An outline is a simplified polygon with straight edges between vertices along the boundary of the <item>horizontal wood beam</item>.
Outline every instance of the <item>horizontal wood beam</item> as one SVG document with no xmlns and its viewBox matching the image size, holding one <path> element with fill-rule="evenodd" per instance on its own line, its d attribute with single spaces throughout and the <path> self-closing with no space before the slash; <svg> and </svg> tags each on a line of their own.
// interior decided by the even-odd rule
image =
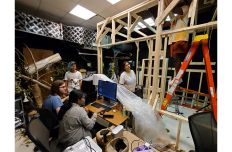
<svg viewBox="0 0 232 152">
<path fill-rule="evenodd" d="M 188 119 L 184 117 L 171 113 L 163 110 L 156 109 L 157 112 L 165 115 L 170 116 L 176 119 L 184 121 L 188 123 Z"/>
<path fill-rule="evenodd" d="M 212 21 L 214 22 L 210 22 L 198 25 L 195 25 L 191 27 L 187 27 L 175 30 L 168 31 L 166 32 L 162 32 L 161 35 L 166 35 L 173 34 L 186 31 L 194 30 L 207 28 L 208 27 L 217 26 L 217 21 Z"/>
<path fill-rule="evenodd" d="M 161 33 L 162 37 L 163 36 L 175 33 L 186 31 L 196 30 L 201 29 L 205 29 L 203 28 L 208 27 L 217 26 L 217 21 L 212 21 L 214 22 L 204 23 L 206 24 L 195 25 L 191 27 L 182 28 L 182 29 L 175 30 L 164 32 Z M 156 34 L 152 35 L 144 37 L 136 38 L 131 40 L 127 40 L 114 43 L 116 44 L 111 44 L 101 45 L 97 47 L 105 47 L 114 45 L 118 45 L 126 43 L 129 43 L 137 41 L 137 42 L 144 41 L 145 41 L 151 38 L 155 39 L 156 38 Z"/>
</svg>

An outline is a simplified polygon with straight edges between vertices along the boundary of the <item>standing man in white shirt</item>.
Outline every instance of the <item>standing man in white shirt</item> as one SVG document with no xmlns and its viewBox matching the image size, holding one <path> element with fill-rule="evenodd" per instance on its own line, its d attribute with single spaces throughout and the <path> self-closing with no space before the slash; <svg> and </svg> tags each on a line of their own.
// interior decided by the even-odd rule
<svg viewBox="0 0 232 152">
<path fill-rule="evenodd" d="M 69 72 L 68 70 L 65 74 L 64 80 L 67 88 L 68 93 L 70 93 L 74 88 L 78 90 L 82 89 L 81 88 L 82 82 L 82 76 L 80 72 L 76 70 L 76 62 L 72 61 L 70 62 L 69 62 L 68 66 Z"/>
</svg>

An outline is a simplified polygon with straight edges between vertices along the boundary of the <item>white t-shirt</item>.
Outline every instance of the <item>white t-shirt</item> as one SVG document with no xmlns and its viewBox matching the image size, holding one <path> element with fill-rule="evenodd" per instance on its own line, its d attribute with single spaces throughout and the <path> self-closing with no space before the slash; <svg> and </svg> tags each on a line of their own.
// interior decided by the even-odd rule
<svg viewBox="0 0 232 152">
<path fill-rule="evenodd" d="M 64 80 L 68 81 L 68 92 L 71 92 L 74 88 L 79 89 L 80 89 L 79 80 L 83 79 L 82 78 L 82 76 L 80 72 L 78 71 L 74 73 L 69 71 L 68 70 L 65 74 Z"/>
<path fill-rule="evenodd" d="M 130 73 L 125 72 L 125 71 L 121 74 L 120 78 L 120 82 L 119 83 L 124 85 L 129 88 L 133 90 L 133 93 L 135 91 L 136 81 L 136 76 L 133 70 L 132 69 Z"/>
</svg>

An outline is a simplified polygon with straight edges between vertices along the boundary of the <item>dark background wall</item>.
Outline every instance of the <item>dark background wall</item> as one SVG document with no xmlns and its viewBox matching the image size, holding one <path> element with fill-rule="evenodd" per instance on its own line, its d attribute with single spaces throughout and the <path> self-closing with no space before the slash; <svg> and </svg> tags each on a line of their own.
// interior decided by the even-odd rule
<svg viewBox="0 0 232 152">
<path fill-rule="evenodd" d="M 23 47 L 26 47 L 22 44 L 24 43 L 30 48 L 53 50 L 54 54 L 59 53 L 62 59 L 62 61 L 66 62 L 75 61 L 77 64 L 77 68 L 81 69 L 85 69 L 88 71 L 92 71 L 97 70 L 97 56 L 91 55 L 81 55 L 87 60 L 86 62 L 80 55 L 79 55 L 76 49 L 77 49 L 81 52 L 92 53 L 97 54 L 97 51 L 91 50 L 82 49 L 83 46 L 79 45 L 80 44 L 65 41 L 57 39 L 47 37 L 29 33 L 19 31 L 15 30 L 15 47 L 18 49 L 22 52 L 23 51 Z M 87 62 L 88 61 L 92 62 L 91 63 L 91 68 L 87 67 Z M 16 62 L 18 62 L 17 57 L 16 58 Z"/>
</svg>

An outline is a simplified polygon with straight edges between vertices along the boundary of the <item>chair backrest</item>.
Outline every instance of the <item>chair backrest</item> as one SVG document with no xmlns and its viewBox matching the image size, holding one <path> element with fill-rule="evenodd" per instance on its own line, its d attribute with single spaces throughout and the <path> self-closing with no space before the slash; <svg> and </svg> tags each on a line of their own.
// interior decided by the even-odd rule
<svg viewBox="0 0 232 152">
<path fill-rule="evenodd" d="M 40 117 L 39 117 L 42 122 L 49 131 L 52 131 L 54 127 L 56 127 L 59 123 L 59 121 L 58 120 L 50 110 L 46 108 L 40 108 L 36 107 L 31 101 L 31 104 L 34 110 L 35 110 L 39 113 Z"/>
<path fill-rule="evenodd" d="M 135 90 L 134 94 L 135 94 L 139 97 L 143 99 L 143 86 L 141 86 L 141 90 L 140 88 L 138 91 L 136 87 Z"/>
<path fill-rule="evenodd" d="M 195 146 L 195 151 L 198 152 L 216 152 L 217 150 L 217 123 L 212 112 L 211 111 L 209 112 L 204 112 L 198 113 L 188 117 L 190 130 L 192 135 Z"/>
<path fill-rule="evenodd" d="M 39 119 L 34 119 L 30 121 L 28 126 L 27 127 L 27 133 L 29 138 L 41 151 L 46 152 L 50 152 L 49 147 L 49 141 L 50 133 L 49 131 L 43 124 Z"/>
</svg>

